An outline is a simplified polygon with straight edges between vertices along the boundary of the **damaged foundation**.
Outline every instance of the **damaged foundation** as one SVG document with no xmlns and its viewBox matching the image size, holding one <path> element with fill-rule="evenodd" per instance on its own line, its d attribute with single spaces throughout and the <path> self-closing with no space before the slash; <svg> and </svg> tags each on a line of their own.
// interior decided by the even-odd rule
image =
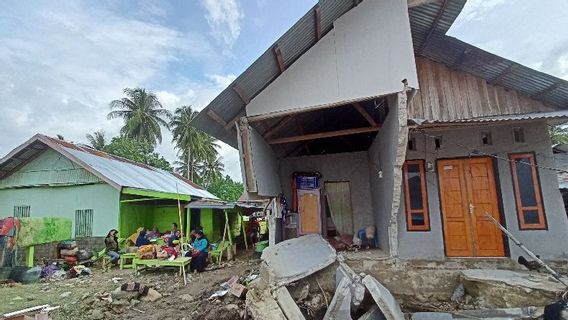
<svg viewBox="0 0 568 320">
<path fill-rule="evenodd" d="M 458 259 L 446 262 L 406 261 L 391 258 L 368 260 L 364 254 L 360 260 L 351 254 L 348 259 L 339 254 L 319 235 L 309 235 L 282 242 L 271 247 L 263 253 L 260 277 L 250 285 L 246 300 L 248 310 L 254 319 L 385 319 L 389 320 L 408 319 L 426 320 L 431 319 L 542 319 L 547 305 L 559 302 L 566 291 L 566 287 L 550 276 L 533 272 L 502 270 L 495 268 L 521 269 L 518 265 L 505 261 L 472 262 Z M 437 286 L 445 281 L 445 286 Z"/>
</svg>

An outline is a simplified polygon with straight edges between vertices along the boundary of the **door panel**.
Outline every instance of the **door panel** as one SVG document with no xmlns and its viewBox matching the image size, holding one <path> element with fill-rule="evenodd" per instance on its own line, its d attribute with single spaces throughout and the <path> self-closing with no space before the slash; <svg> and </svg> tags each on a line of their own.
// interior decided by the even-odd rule
<svg viewBox="0 0 568 320">
<path fill-rule="evenodd" d="M 468 204 L 465 180 L 463 177 L 463 163 L 458 160 L 445 160 L 438 162 L 438 172 L 440 183 L 440 190 L 442 209 L 444 220 L 444 233 L 446 248 L 446 255 L 450 257 L 467 256 L 473 255 L 470 232 L 470 222 L 468 218 Z"/>
<path fill-rule="evenodd" d="M 484 213 L 490 213 L 498 222 L 500 219 L 496 187 L 493 171 L 493 161 L 489 158 L 474 158 L 468 160 L 470 169 L 469 179 L 468 184 L 470 188 L 471 201 L 473 205 L 473 213 L 471 217 L 474 228 L 474 234 L 476 246 L 476 256 L 504 256 L 504 248 L 502 234 L 501 232 Z"/>
<path fill-rule="evenodd" d="M 320 197 L 319 190 L 315 189 L 314 191 L 302 190 L 298 191 L 299 211 L 299 234 L 321 233 L 320 204 Z"/>
<path fill-rule="evenodd" d="M 441 203 L 444 226 L 444 236 L 447 256 L 453 257 L 476 256 L 504 256 L 504 248 L 502 235 L 499 229 L 485 216 L 486 212 L 490 213 L 495 219 L 500 220 L 495 180 L 493 168 L 493 163 L 490 158 L 482 157 L 460 160 L 438 160 L 438 171 L 440 186 Z"/>
</svg>

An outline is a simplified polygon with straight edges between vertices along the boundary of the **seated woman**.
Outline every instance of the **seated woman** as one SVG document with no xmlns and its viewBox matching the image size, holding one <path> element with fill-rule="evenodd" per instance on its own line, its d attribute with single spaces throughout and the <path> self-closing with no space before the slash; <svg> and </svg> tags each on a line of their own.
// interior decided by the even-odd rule
<svg viewBox="0 0 568 320">
<path fill-rule="evenodd" d="M 118 242 L 118 231 L 115 229 L 111 229 L 108 233 L 105 239 L 106 254 L 111 258 L 110 262 L 114 264 L 117 264 L 120 257 Z"/>
<path fill-rule="evenodd" d="M 160 237 L 160 235 L 159 231 L 157 227 L 154 227 L 151 231 L 146 234 L 146 236 L 148 240 L 155 239 Z"/>
<path fill-rule="evenodd" d="M 204 270 L 208 256 L 208 252 L 209 242 L 204 236 L 203 232 L 200 229 L 195 232 L 195 240 L 193 243 L 193 251 L 187 253 L 187 255 L 191 254 L 192 258 L 190 266 L 190 270 L 193 271 L 201 272 Z"/>
<path fill-rule="evenodd" d="M 138 237 L 137 238 L 135 243 L 136 247 L 139 247 L 150 244 L 150 241 L 147 239 L 146 234 L 146 229 L 142 229 L 144 230 L 141 230 Z"/>
<path fill-rule="evenodd" d="M 168 238 L 167 245 L 170 247 L 175 247 L 177 244 L 177 242 L 173 242 L 180 239 L 181 239 L 181 232 L 178 230 L 177 230 Z"/>
</svg>

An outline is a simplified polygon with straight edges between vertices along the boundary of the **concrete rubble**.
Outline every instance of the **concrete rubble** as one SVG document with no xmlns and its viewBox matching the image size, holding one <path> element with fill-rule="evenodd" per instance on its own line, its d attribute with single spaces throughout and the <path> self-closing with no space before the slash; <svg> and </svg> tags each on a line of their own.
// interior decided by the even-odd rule
<svg viewBox="0 0 568 320">
<path fill-rule="evenodd" d="M 470 310 L 461 310 L 458 312 L 449 313 L 445 312 L 419 312 L 412 315 L 412 320 L 441 320 L 464 319 L 484 319 L 488 320 L 523 319 L 537 319 L 542 317 L 543 315 L 544 308 L 528 307 L 524 308 L 510 308 L 492 309 Z"/>
<path fill-rule="evenodd" d="M 308 318 L 339 319 L 353 319 L 354 314 L 361 315 L 354 319 L 369 320 L 379 319 L 394 320 L 403 320 L 404 316 L 399 305 L 390 292 L 372 276 L 356 273 L 343 262 L 343 258 L 337 255 L 334 248 L 319 235 L 315 234 L 287 240 L 267 248 L 262 255 L 261 276 L 250 285 L 246 298 L 247 307 L 253 319 L 275 319 L 302 320 Z M 335 268 L 335 282 L 333 298 L 329 301 L 328 294 L 319 283 L 316 275 L 330 268 Z M 310 294 L 310 288 L 316 291 L 319 287 L 320 292 Z M 306 279 L 316 282 L 317 286 L 311 285 Z M 363 300 L 368 300 L 372 303 L 363 304 Z M 289 290 L 286 286 L 290 286 L 292 294 Z"/>
<path fill-rule="evenodd" d="M 546 305 L 556 300 L 559 294 L 566 291 L 566 287 L 545 274 L 541 274 L 506 270 L 478 269 L 469 269 L 461 272 L 461 276 L 465 290 L 470 295 L 481 303 L 481 305 L 486 307 L 507 308 L 536 305 L 541 306 Z"/>
</svg>

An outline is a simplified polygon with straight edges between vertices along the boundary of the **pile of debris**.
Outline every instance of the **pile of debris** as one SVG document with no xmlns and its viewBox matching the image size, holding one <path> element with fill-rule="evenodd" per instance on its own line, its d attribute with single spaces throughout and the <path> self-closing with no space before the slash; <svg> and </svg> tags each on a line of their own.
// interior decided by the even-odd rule
<svg viewBox="0 0 568 320">
<path fill-rule="evenodd" d="M 356 274 L 336 253 L 335 249 L 319 235 L 313 234 L 285 241 L 267 248 L 262 254 L 261 277 L 250 286 L 247 296 L 247 307 L 254 319 L 301 319 L 312 318 L 335 319 L 405 319 L 400 306 L 388 290 L 372 276 L 363 274 Z M 335 283 L 329 283 L 329 274 L 335 266 Z"/>
</svg>

